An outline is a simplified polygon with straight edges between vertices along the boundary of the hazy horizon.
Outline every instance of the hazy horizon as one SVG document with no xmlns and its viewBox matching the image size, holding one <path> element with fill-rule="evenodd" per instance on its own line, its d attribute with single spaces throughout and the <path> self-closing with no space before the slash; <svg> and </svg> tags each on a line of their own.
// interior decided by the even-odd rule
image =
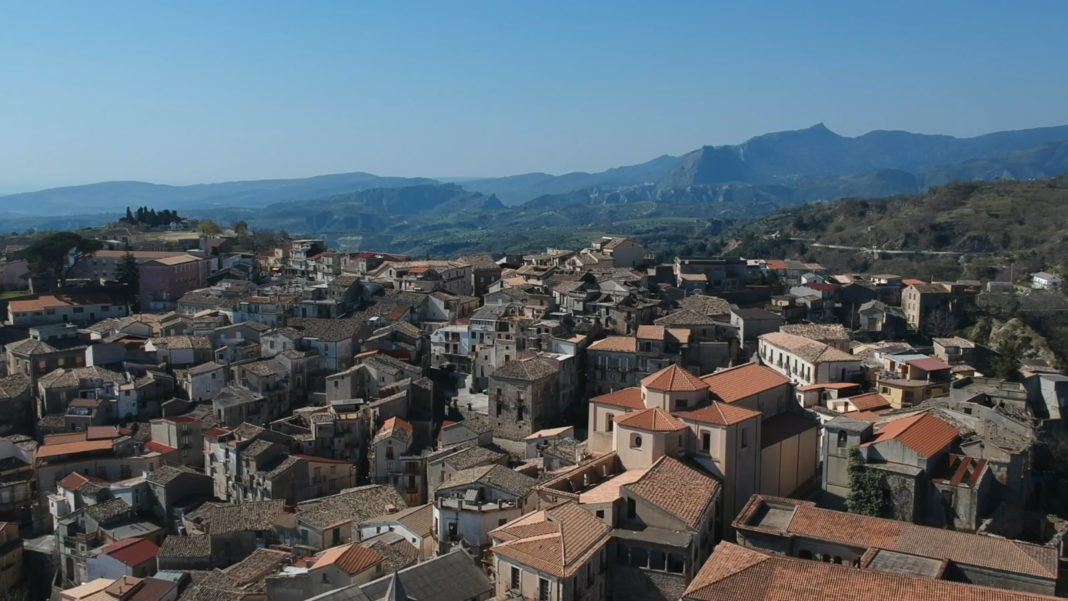
<svg viewBox="0 0 1068 601">
<path fill-rule="evenodd" d="M 820 122 L 845 137 L 885 129 L 963 136 L 1068 123 L 1068 82 L 1045 69 L 1068 59 L 1058 28 L 1068 9 L 1063 2 L 991 7 L 960 2 L 828 7 L 779 3 L 739 7 L 684 2 L 665 7 L 638 3 L 536 4 L 471 3 L 458 8 L 418 2 L 377 7 L 336 3 L 293 5 L 268 2 L 219 5 L 107 4 L 10 5 L 6 10 L 0 76 L 10 93 L 0 96 L 4 135 L 0 143 L 0 194 L 117 180 L 179 185 L 244 180 L 295 178 L 358 171 L 390 176 L 461 179 L 530 173 L 595 172 L 713 145 L 736 144 L 763 133 L 804 128 Z"/>
</svg>

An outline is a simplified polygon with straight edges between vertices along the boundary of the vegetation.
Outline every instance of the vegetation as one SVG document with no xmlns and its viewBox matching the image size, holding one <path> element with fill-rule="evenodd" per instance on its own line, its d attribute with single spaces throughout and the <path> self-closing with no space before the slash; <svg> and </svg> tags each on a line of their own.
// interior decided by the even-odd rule
<svg viewBox="0 0 1068 601">
<path fill-rule="evenodd" d="M 101 242 L 85 238 L 76 233 L 63 231 L 51 233 L 41 237 L 32 242 L 25 250 L 28 268 L 32 277 L 53 277 L 57 279 L 60 286 L 64 285 L 67 276 L 78 262 L 102 247 Z"/>
<path fill-rule="evenodd" d="M 858 448 L 853 447 L 849 449 L 849 474 L 850 492 L 846 502 L 847 511 L 859 514 L 876 517 L 882 517 L 887 509 L 887 498 L 886 493 L 882 486 L 882 478 L 877 471 L 866 468 Z"/>
<path fill-rule="evenodd" d="M 222 233 L 222 229 L 216 222 L 208 218 L 206 218 L 199 221 L 197 228 L 197 231 L 201 236 L 210 237 L 218 236 Z"/>
<path fill-rule="evenodd" d="M 135 308 L 138 304 L 139 282 L 139 272 L 137 263 L 129 248 L 127 248 L 127 252 L 123 260 L 119 265 L 116 271 L 117 281 L 127 305 Z"/>
<path fill-rule="evenodd" d="M 165 209 L 158 212 L 145 206 L 142 206 L 132 212 L 130 207 L 126 207 L 126 215 L 118 222 L 134 225 L 142 225 L 150 227 L 166 226 L 182 220 L 176 211 Z"/>
</svg>

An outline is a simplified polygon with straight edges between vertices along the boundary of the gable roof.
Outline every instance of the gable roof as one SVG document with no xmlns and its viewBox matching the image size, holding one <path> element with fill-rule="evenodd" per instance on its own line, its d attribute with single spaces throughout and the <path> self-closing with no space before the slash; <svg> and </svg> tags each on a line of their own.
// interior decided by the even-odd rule
<svg viewBox="0 0 1068 601">
<path fill-rule="evenodd" d="M 706 389 L 707 385 L 699 378 L 690 373 L 676 364 L 673 364 L 642 379 L 641 384 L 646 388 L 659 391 L 693 391 Z"/>
<path fill-rule="evenodd" d="M 637 341 L 634 337 L 620 336 L 608 336 L 589 345 L 587 351 L 618 352 L 635 353 L 637 348 Z"/>
<path fill-rule="evenodd" d="M 663 456 L 636 481 L 620 487 L 625 491 L 633 494 L 666 512 L 677 517 L 692 528 L 700 527 L 700 519 L 709 507 L 715 503 L 721 488 L 720 483 L 712 477 L 669 456 Z"/>
<path fill-rule="evenodd" d="M 859 358 L 855 356 L 816 340 L 784 332 L 771 332 L 758 337 L 767 343 L 792 353 L 810 363 L 830 362 L 835 361 L 859 361 Z"/>
<path fill-rule="evenodd" d="M 721 542 L 690 583 L 682 597 L 684 601 L 868 601 L 874 598 L 918 599 L 950 599 L 954 601 L 1030 601 L 1051 600 L 1055 597 L 978 586 L 896 573 L 877 571 L 765 553 L 726 542 Z"/>
<path fill-rule="evenodd" d="M 685 429 L 686 425 L 659 407 L 654 407 L 624 414 L 614 420 L 617 425 L 653 432 L 669 432 Z"/>
<path fill-rule="evenodd" d="M 357 543 L 338 546 L 327 549 L 320 554 L 311 567 L 312 571 L 322 569 L 334 565 L 350 575 L 356 575 L 373 567 L 383 561 L 383 556 L 378 552 Z"/>
<path fill-rule="evenodd" d="M 953 443 L 959 436 L 958 429 L 928 412 L 897 419 L 888 423 L 876 433 L 876 438 L 862 446 L 876 445 L 894 439 L 922 456 L 929 457 L 941 451 Z"/>
<path fill-rule="evenodd" d="M 494 553 L 559 578 L 565 578 L 573 575 L 608 542 L 610 527 L 584 508 L 575 503 L 567 502 L 545 510 L 525 515 L 492 531 L 490 536 L 503 542 L 492 547 Z"/>
<path fill-rule="evenodd" d="M 541 357 L 525 357 L 509 361 L 496 370 L 490 377 L 516 379 L 528 381 L 540 380 L 559 372 L 559 368 L 549 361 Z"/>
<path fill-rule="evenodd" d="M 407 506 L 403 499 L 393 486 L 371 484 L 348 489 L 337 494 L 301 502 L 297 506 L 297 517 L 300 522 L 318 528 L 325 528 L 347 522 L 359 523 L 388 510 L 391 506 L 395 508 L 403 508 Z"/>
<path fill-rule="evenodd" d="M 708 387 L 713 396 L 726 403 L 733 403 L 777 387 L 789 384 L 789 379 L 771 368 L 755 363 L 748 363 L 703 376 L 699 379 Z"/>
<path fill-rule="evenodd" d="M 491 464 L 460 470 L 452 474 L 451 478 L 441 485 L 440 489 L 447 489 L 477 484 L 504 491 L 518 498 L 526 497 L 536 483 L 535 479 L 517 471 L 498 464 Z"/>
<path fill-rule="evenodd" d="M 150 540 L 138 538 L 127 538 L 114 543 L 106 547 L 101 551 L 101 555 L 107 555 L 128 566 L 138 566 L 156 557 L 159 552 L 159 547 Z"/>
<path fill-rule="evenodd" d="M 874 392 L 851 397 L 847 399 L 858 411 L 869 411 L 889 407 L 890 405 L 889 401 L 879 393 Z"/>
<path fill-rule="evenodd" d="M 392 575 L 383 577 L 361 586 L 360 589 L 369 599 L 380 600 L 390 594 L 390 589 L 402 588 L 409 599 L 432 601 L 463 601 L 490 597 L 494 589 L 484 573 L 463 550 L 455 550 L 449 553 L 403 569 Z M 344 601 L 352 601 L 347 596 Z"/>
<path fill-rule="evenodd" d="M 1055 548 L 998 537 L 934 528 L 911 523 L 820 508 L 810 501 L 760 495 L 754 495 L 739 514 L 734 523 L 736 528 L 772 532 L 778 535 L 848 543 L 853 546 L 886 550 L 953 562 L 959 564 L 1026 575 L 1046 579 L 1057 579 L 1058 554 Z M 770 509 L 779 515 L 773 520 L 764 520 Z"/>
<path fill-rule="evenodd" d="M 690 411 L 677 411 L 672 414 L 679 419 L 723 426 L 736 424 L 749 419 L 760 418 L 762 413 L 735 405 L 713 401 L 710 405 Z"/>
<path fill-rule="evenodd" d="M 609 405 L 619 407 L 631 409 L 644 409 L 645 406 L 641 396 L 641 390 L 636 387 L 631 387 L 590 398 L 589 402 L 595 404 Z"/>
</svg>

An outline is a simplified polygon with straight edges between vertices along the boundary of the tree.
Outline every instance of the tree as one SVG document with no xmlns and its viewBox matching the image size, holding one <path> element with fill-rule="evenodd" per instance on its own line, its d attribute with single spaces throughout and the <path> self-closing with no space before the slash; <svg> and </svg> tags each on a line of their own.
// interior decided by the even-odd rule
<svg viewBox="0 0 1068 601">
<path fill-rule="evenodd" d="M 992 365 L 995 376 L 1001 379 L 1013 381 L 1018 378 L 1018 371 L 1020 367 L 1022 353 L 1019 341 L 1012 340 L 1003 343 L 998 347 L 996 356 L 992 359 Z"/>
<path fill-rule="evenodd" d="M 123 295 L 128 306 L 134 307 L 138 304 L 139 281 L 139 272 L 136 260 L 131 252 L 129 247 L 126 248 L 127 252 L 122 262 L 118 266 L 116 272 L 116 278 L 121 287 Z"/>
<path fill-rule="evenodd" d="M 222 233 L 221 229 L 211 218 L 205 218 L 200 221 L 197 228 L 198 233 L 202 236 L 209 237 L 217 236 Z"/>
<path fill-rule="evenodd" d="M 924 325 L 924 330 L 927 335 L 934 337 L 946 337 L 951 335 L 956 329 L 958 325 L 956 317 L 947 310 L 942 307 L 931 312 Z"/>
<path fill-rule="evenodd" d="M 846 501 L 847 510 L 852 513 L 877 517 L 881 517 L 886 513 L 887 505 L 886 493 L 882 486 L 882 478 L 877 471 L 867 468 L 857 447 L 851 447 L 849 451 L 849 462 L 848 466 L 850 491 Z"/>
<path fill-rule="evenodd" d="M 56 278 L 61 286 L 65 283 L 66 278 L 79 261 L 102 248 L 102 242 L 85 238 L 73 232 L 56 232 L 42 237 L 33 242 L 26 250 L 27 265 L 32 275 L 39 277 L 50 275 Z"/>
<path fill-rule="evenodd" d="M 243 220 L 239 220 L 232 223 L 231 228 L 235 233 L 238 237 L 246 237 L 249 233 L 249 227 L 247 223 Z"/>
</svg>

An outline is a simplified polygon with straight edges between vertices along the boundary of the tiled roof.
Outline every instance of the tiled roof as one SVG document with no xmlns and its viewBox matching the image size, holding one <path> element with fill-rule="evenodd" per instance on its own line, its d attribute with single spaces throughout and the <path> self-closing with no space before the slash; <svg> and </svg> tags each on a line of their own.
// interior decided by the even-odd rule
<svg viewBox="0 0 1068 601">
<path fill-rule="evenodd" d="M 571 502 L 523 516 L 492 531 L 490 536 L 502 542 L 493 546 L 493 553 L 510 559 L 524 565 L 560 578 L 567 578 L 572 576 L 608 542 L 610 527 L 581 506 Z"/>
<path fill-rule="evenodd" d="M 133 513 L 132 507 L 124 500 L 120 498 L 114 498 L 89 506 L 86 510 L 88 515 L 101 524 L 107 524 L 115 520 L 128 517 Z"/>
<path fill-rule="evenodd" d="M 767 554 L 726 542 L 721 542 L 690 583 L 682 597 L 683 601 L 870 601 L 874 598 L 909 600 L 993 601 L 1030 601 L 1051 600 L 1055 597 L 957 583 L 949 581 L 910 576 L 902 574 L 855 568 L 834 564 Z"/>
<path fill-rule="evenodd" d="M 869 393 L 847 398 L 854 407 L 858 411 L 869 411 L 889 407 L 890 403 L 887 399 L 878 393 Z"/>
<path fill-rule="evenodd" d="M 138 566 L 156 557 L 159 551 L 159 547 L 149 540 L 138 538 L 127 538 L 114 543 L 106 547 L 101 551 L 101 555 L 107 555 L 128 566 Z"/>
<path fill-rule="evenodd" d="M 618 352 L 623 352 L 632 353 L 636 352 L 637 342 L 635 338 L 623 336 L 608 336 L 589 345 L 587 351 Z"/>
<path fill-rule="evenodd" d="M 442 461 L 456 471 L 484 465 L 500 462 L 507 454 L 483 447 L 479 446 L 470 446 L 446 456 Z"/>
<path fill-rule="evenodd" d="M 195 534 L 189 535 L 169 535 L 163 540 L 158 553 L 158 557 L 190 557 L 203 558 L 210 557 L 211 553 L 210 544 L 210 536 L 205 534 L 201 535 Z"/>
<path fill-rule="evenodd" d="M 352 543 L 327 549 L 320 554 L 310 569 L 314 571 L 330 566 L 336 566 L 350 575 L 355 575 L 363 572 L 382 562 L 384 558 L 380 553 L 357 543 Z"/>
<path fill-rule="evenodd" d="M 14 373 L 0 379 L 0 399 L 11 399 L 30 393 L 31 383 L 30 378 L 24 374 L 20 373 Z"/>
<path fill-rule="evenodd" d="M 335 342 L 354 338 L 357 333 L 365 324 L 364 320 L 354 319 L 295 318 L 288 321 L 288 326 L 297 329 L 303 337 L 314 338 L 329 342 Z"/>
<path fill-rule="evenodd" d="M 84 475 L 77 472 L 72 472 L 60 480 L 56 482 L 56 486 L 71 491 L 76 491 L 84 485 L 90 482 L 104 482 L 103 480 L 95 476 L 89 475 Z"/>
<path fill-rule="evenodd" d="M 911 523 L 819 508 L 811 501 L 754 495 L 740 513 L 735 522 L 735 527 L 771 531 L 781 536 L 786 535 L 846 543 L 858 547 L 882 549 L 937 559 L 945 559 L 958 564 L 1025 575 L 1045 579 L 1057 579 L 1058 553 L 1055 548 L 991 536 L 927 527 Z M 788 512 L 792 510 L 785 525 L 762 525 L 759 517 L 770 502 Z"/>
<path fill-rule="evenodd" d="M 261 548 L 257 548 L 249 555 L 237 563 L 227 568 L 225 575 L 242 585 L 258 582 L 262 582 L 265 577 L 290 562 L 290 553 L 281 551 Z"/>
<path fill-rule="evenodd" d="M 39 295 L 34 298 L 12 300 L 7 304 L 10 312 L 21 312 L 42 311 L 47 308 L 70 307 L 98 304 L 110 304 L 110 300 L 106 295 L 98 294 L 73 295 L 62 294 L 58 295 Z"/>
<path fill-rule="evenodd" d="M 620 407 L 631 409 L 644 409 L 645 407 L 641 394 L 641 390 L 636 387 L 631 387 L 590 398 L 590 403 Z"/>
<path fill-rule="evenodd" d="M 188 515 L 188 519 L 197 524 L 199 529 L 206 533 L 217 534 L 246 531 L 262 531 L 269 530 L 274 516 L 284 510 L 284 500 L 266 500 L 264 501 L 252 501 L 234 504 L 206 503 L 196 510 Z"/>
<path fill-rule="evenodd" d="M 666 512 L 679 518 L 691 528 L 697 528 L 701 525 L 700 520 L 710 506 L 714 504 L 721 488 L 720 483 L 712 477 L 669 456 L 663 456 L 635 482 L 621 486 L 624 491 L 632 493 Z"/>
<path fill-rule="evenodd" d="M 534 381 L 549 377 L 559 372 L 559 367 L 540 357 L 525 357 L 520 359 L 509 361 L 494 371 L 491 378 L 502 378 L 517 379 L 527 381 Z"/>
<path fill-rule="evenodd" d="M 492 464 L 460 470 L 452 474 L 451 478 L 441 485 L 441 489 L 452 488 L 475 485 L 480 485 L 506 492 L 518 498 L 526 497 L 536 483 L 535 479 L 522 473 L 498 464 Z"/>
<path fill-rule="evenodd" d="M 469 556 L 461 550 L 454 551 L 403 569 L 390 576 L 386 576 L 361 586 L 360 590 L 370 599 L 377 601 L 392 600 L 391 593 L 405 593 L 399 598 L 404 598 L 422 601 L 463 601 L 473 599 L 489 599 L 493 593 L 493 587 L 484 573 Z M 344 601 L 356 601 L 356 598 L 347 597 Z"/>
<path fill-rule="evenodd" d="M 394 487 L 386 485 L 365 485 L 346 490 L 341 493 L 299 503 L 297 507 L 298 521 L 317 528 L 324 528 L 347 522 L 359 523 L 384 512 L 391 506 L 397 508 L 407 508 L 406 503 Z"/>
<path fill-rule="evenodd" d="M 929 372 L 932 371 L 947 370 L 952 367 L 940 359 L 935 357 L 929 357 L 927 358 L 910 360 L 906 362 L 909 365 L 918 369 Z"/>
<path fill-rule="evenodd" d="M 112 449 L 114 441 L 111 439 L 101 439 L 99 440 L 74 442 L 55 444 L 46 444 L 38 448 L 37 454 L 37 458 L 40 459 L 57 456 L 108 450 Z"/>
<path fill-rule="evenodd" d="M 639 325 L 636 334 L 637 339 L 656 340 L 662 341 L 665 338 L 666 330 L 665 326 L 653 325 Z"/>
<path fill-rule="evenodd" d="M 190 474 L 198 476 L 203 476 L 204 474 L 183 466 L 178 466 L 162 465 L 147 476 L 147 481 L 160 484 L 166 484 L 185 474 Z"/>
<path fill-rule="evenodd" d="M 903 284 L 906 284 L 908 287 L 916 289 L 920 294 L 949 294 L 949 290 L 944 286 L 940 284 L 929 284 L 920 282 L 918 283 L 908 283 L 911 282 L 919 282 L 915 280 L 903 280 Z"/>
<path fill-rule="evenodd" d="M 669 432 L 685 429 L 686 425 L 658 406 L 629 413 L 616 418 L 615 423 L 621 426 L 655 432 Z"/>
<path fill-rule="evenodd" d="M 928 413 L 923 413 L 894 420 L 888 423 L 876 433 L 876 438 L 864 446 L 873 445 L 892 440 L 896 440 L 924 457 L 931 457 L 953 443 L 959 436 L 958 430 L 948 423 Z"/>
<path fill-rule="evenodd" d="M 715 316 L 727 316 L 731 311 L 730 303 L 724 299 L 718 297 L 705 295 L 696 294 L 687 296 L 679 301 L 680 307 L 691 310 L 710 317 Z"/>
<path fill-rule="evenodd" d="M 821 341 L 832 340 L 849 340 L 849 336 L 844 327 L 840 324 L 788 324 L 780 326 L 779 331 L 812 339 Z"/>
<path fill-rule="evenodd" d="M 693 421 L 701 423 L 720 425 L 732 425 L 746 420 L 760 417 L 762 413 L 742 407 L 713 401 L 710 405 L 691 411 L 677 411 L 673 413 L 674 416 L 685 421 Z"/>
<path fill-rule="evenodd" d="M 716 321 L 713 317 L 693 310 L 684 308 L 654 320 L 655 325 L 680 326 L 703 325 L 715 325 Z"/>
<path fill-rule="evenodd" d="M 413 432 L 413 427 L 411 423 L 399 417 L 391 417 L 385 421 L 374 438 L 375 442 L 396 436 L 405 440 L 409 440 Z"/>
<path fill-rule="evenodd" d="M 642 379 L 641 384 L 646 388 L 659 391 L 693 391 L 706 389 L 707 385 L 699 378 L 690 373 L 676 364 L 673 364 Z"/>
<path fill-rule="evenodd" d="M 812 339 L 783 332 L 773 332 L 759 336 L 761 340 L 778 348 L 791 352 L 807 362 L 815 364 L 820 362 L 841 361 L 859 361 L 859 358 L 823 343 Z"/>
<path fill-rule="evenodd" d="M 788 379 L 771 368 L 754 363 L 749 363 L 718 371 L 700 378 L 708 387 L 715 398 L 726 403 L 733 403 L 789 383 Z"/>
</svg>

